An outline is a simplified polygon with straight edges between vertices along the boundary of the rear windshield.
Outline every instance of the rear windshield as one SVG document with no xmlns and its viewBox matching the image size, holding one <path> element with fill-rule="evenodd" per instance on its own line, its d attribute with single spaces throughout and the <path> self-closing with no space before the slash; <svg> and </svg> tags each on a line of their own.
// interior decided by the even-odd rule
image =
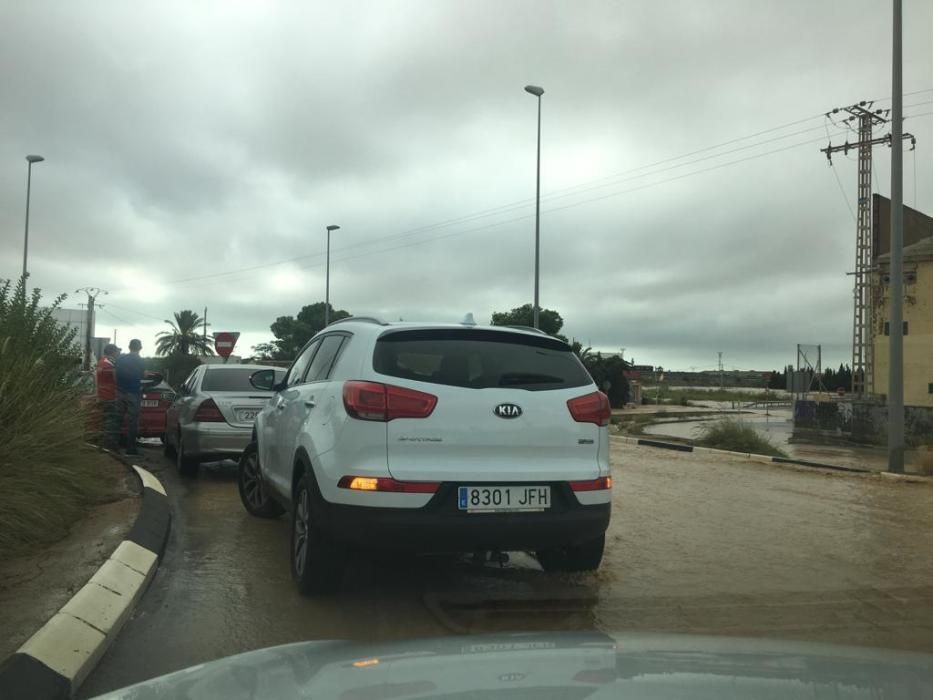
<svg viewBox="0 0 933 700">
<path fill-rule="evenodd" d="M 380 374 L 417 381 L 471 388 L 518 388 L 535 391 L 570 388 L 588 385 L 592 381 L 585 369 L 566 344 L 546 336 L 538 337 L 514 333 L 483 330 L 438 329 L 428 330 L 396 331 L 382 336 L 376 343 L 373 362 L 374 370 Z"/>
<path fill-rule="evenodd" d="M 226 391 L 243 392 L 251 392 L 264 391 L 254 388 L 249 380 L 251 375 L 263 368 L 258 367 L 254 368 L 219 368 L 206 370 L 201 387 L 201 391 L 209 391 L 222 392 Z M 280 382 L 284 376 L 285 369 L 276 371 L 276 381 Z"/>
</svg>

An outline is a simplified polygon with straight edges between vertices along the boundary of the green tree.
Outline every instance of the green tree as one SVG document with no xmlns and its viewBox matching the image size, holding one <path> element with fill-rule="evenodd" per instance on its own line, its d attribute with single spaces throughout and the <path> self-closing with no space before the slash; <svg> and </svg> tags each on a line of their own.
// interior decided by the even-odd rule
<svg viewBox="0 0 933 700">
<path fill-rule="evenodd" d="M 784 390 L 786 386 L 786 373 L 782 372 L 772 371 L 768 383 L 768 388 L 774 390 Z"/>
<path fill-rule="evenodd" d="M 520 326 L 533 327 L 533 304 L 525 304 L 510 311 L 494 312 L 492 316 L 491 324 L 502 326 Z M 556 310 L 541 308 L 539 312 L 539 329 L 550 335 L 566 340 L 566 338 L 559 333 L 563 326 L 563 319 Z"/>
<path fill-rule="evenodd" d="M 630 393 L 630 387 L 625 372 L 629 364 L 617 356 L 602 357 L 600 353 L 593 354 L 588 352 L 584 359 L 581 355 L 581 360 L 600 390 L 607 394 L 611 405 L 616 408 L 622 407 L 629 401 Z"/>
<path fill-rule="evenodd" d="M 6 381 L 12 382 L 16 376 L 28 372 L 33 381 L 42 381 L 35 387 L 36 397 L 41 396 L 44 387 L 49 384 L 70 384 L 79 376 L 82 353 L 76 342 L 76 329 L 60 324 L 52 317 L 52 313 L 67 296 L 61 295 L 46 307 L 41 306 L 41 290 L 35 289 L 27 295 L 25 281 L 22 277 L 15 286 L 8 280 L 0 281 L 0 354 L 3 358 L 0 386 L 0 398 L 4 393 Z M 6 430 L 12 425 L 0 416 L 0 425 Z"/>
<path fill-rule="evenodd" d="M 319 302 L 302 307 L 296 317 L 290 316 L 280 316 L 271 324 L 270 329 L 275 337 L 272 342 L 255 345 L 254 350 L 260 358 L 268 360 L 292 360 L 309 339 L 325 327 L 324 319 L 325 313 L 325 302 Z M 344 310 L 335 310 L 331 305 L 329 316 L 331 322 L 350 317 L 350 313 Z"/>
<path fill-rule="evenodd" d="M 188 355 L 192 354 L 213 355 L 214 353 L 211 341 L 202 334 L 204 320 L 195 312 L 191 310 L 183 310 L 174 313 L 175 323 L 170 323 L 172 330 L 159 333 L 156 342 L 156 354 L 161 355 Z"/>
</svg>

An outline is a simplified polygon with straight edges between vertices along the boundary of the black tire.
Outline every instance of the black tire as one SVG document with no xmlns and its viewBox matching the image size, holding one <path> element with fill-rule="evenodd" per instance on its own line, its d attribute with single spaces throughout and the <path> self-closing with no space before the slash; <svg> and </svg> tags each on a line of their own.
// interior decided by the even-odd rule
<svg viewBox="0 0 933 700">
<path fill-rule="evenodd" d="M 540 550 L 536 553 L 540 564 L 545 571 L 552 572 L 558 571 L 571 572 L 579 572 L 594 571 L 598 569 L 603 556 L 605 541 L 605 536 L 601 535 L 597 538 L 579 544 L 557 549 Z"/>
<path fill-rule="evenodd" d="M 163 431 L 158 437 L 160 441 L 163 445 L 167 444 L 166 434 Z"/>
<path fill-rule="evenodd" d="M 239 461 L 238 472 L 238 488 L 242 504 L 251 515 L 263 518 L 276 518 L 285 511 L 269 494 L 263 480 L 259 466 L 258 452 L 256 443 L 252 442 L 245 449 Z"/>
<path fill-rule="evenodd" d="M 185 451 L 181 436 L 179 433 L 176 448 L 176 463 L 179 473 L 183 476 L 193 477 L 198 474 L 200 464 L 198 458 L 187 455 Z"/>
<path fill-rule="evenodd" d="M 343 577 L 345 564 L 343 557 L 337 548 L 315 522 L 312 511 L 317 493 L 317 486 L 310 474 L 305 472 L 296 486 L 292 507 L 290 549 L 290 568 L 300 593 L 307 595 L 331 593 L 338 589 Z"/>
</svg>

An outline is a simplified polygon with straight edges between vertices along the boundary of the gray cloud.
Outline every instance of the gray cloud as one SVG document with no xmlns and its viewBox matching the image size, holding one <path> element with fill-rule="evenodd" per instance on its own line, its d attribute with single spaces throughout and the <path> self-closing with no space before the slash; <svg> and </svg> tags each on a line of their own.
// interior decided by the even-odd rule
<svg viewBox="0 0 933 700">
<path fill-rule="evenodd" d="M 535 103 L 521 88 L 530 81 L 544 86 L 542 244 L 542 303 L 563 313 L 567 333 L 605 350 L 624 347 L 639 360 L 672 366 L 711 367 L 718 349 L 738 367 L 770 368 L 792 360 L 795 342 L 824 342 L 835 364 L 848 353 L 854 225 L 816 142 L 727 166 L 733 161 L 827 136 L 820 118 L 646 170 L 631 169 L 821 113 L 833 106 L 890 94 L 889 6 L 869 0 L 842 4 L 710 2 L 360 2 L 310 6 L 290 3 L 1 3 L 0 77 L 6 106 L 0 122 L 0 276 L 16 275 L 20 263 L 26 152 L 47 156 L 34 172 L 31 268 L 34 283 L 50 294 L 92 284 L 112 290 L 98 325 L 148 339 L 173 309 L 209 307 L 214 326 L 243 330 L 244 344 L 263 340 L 273 319 L 323 297 L 323 226 L 335 222 L 332 299 L 341 308 L 409 319 L 458 319 L 468 310 L 480 317 L 531 301 Z M 933 54 L 925 37 L 933 8 L 913 3 L 905 16 L 905 84 L 908 91 L 933 87 Z M 920 116 L 907 125 L 919 138 L 918 181 L 933 182 L 925 144 L 933 142 L 933 118 Z M 840 157 L 835 166 L 850 199 L 854 199 L 855 163 Z M 887 151 L 877 150 L 879 190 L 888 192 Z M 920 187 L 918 207 L 933 210 L 928 188 Z M 907 204 L 913 204 L 911 161 L 908 157 Z M 907 105 L 933 99 L 928 93 L 907 98 Z M 264 265 L 270 266 L 222 276 L 195 278 Z M 920 104 L 907 114 L 933 111 Z"/>
</svg>

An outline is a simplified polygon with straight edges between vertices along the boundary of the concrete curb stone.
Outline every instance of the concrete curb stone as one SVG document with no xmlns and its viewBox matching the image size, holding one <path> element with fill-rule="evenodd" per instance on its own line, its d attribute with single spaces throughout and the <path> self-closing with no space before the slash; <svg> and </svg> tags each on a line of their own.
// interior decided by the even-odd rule
<svg viewBox="0 0 933 700">
<path fill-rule="evenodd" d="M 15 652 L 0 663 L 0 695 L 6 700 L 64 700 L 71 698 L 115 638 L 132 613 L 155 573 L 167 539 L 171 518 L 166 492 L 160 481 L 148 471 L 107 450 L 103 450 L 129 467 L 138 475 L 143 486 L 142 505 L 130 533 L 85 585 L 44 625 Z"/>
<path fill-rule="evenodd" d="M 629 444 L 638 445 L 684 452 L 692 452 L 740 456 L 759 463 L 768 463 L 835 471 L 864 474 L 878 474 L 882 476 L 910 483 L 932 483 L 933 479 L 919 475 L 892 474 L 887 472 L 876 472 L 869 469 L 830 464 L 796 459 L 694 446 L 682 443 L 671 443 L 650 439 L 637 438 L 626 436 L 612 435 L 610 439 Z"/>
</svg>

